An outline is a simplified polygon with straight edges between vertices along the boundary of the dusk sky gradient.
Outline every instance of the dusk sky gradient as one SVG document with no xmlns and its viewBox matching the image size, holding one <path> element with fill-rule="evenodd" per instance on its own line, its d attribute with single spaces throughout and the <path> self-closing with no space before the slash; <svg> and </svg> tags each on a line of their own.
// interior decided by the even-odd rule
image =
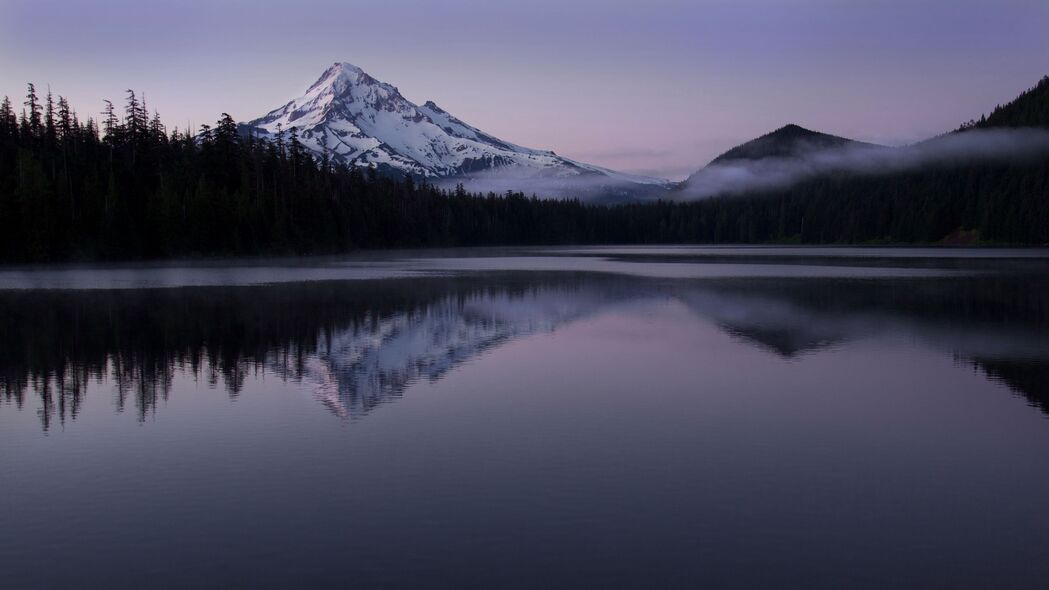
<svg viewBox="0 0 1049 590">
<path fill-rule="evenodd" d="M 125 88 L 140 89 L 170 127 L 211 123 L 225 110 L 241 121 L 255 118 L 299 95 L 334 61 L 347 61 L 392 84 L 416 104 L 431 100 L 463 120 L 506 140 L 626 171 L 681 179 L 727 148 L 789 122 L 862 140 L 899 144 L 941 133 L 1010 99 L 1049 73 L 1049 0 L 654 0 L 631 2 L 612 0 L 453 1 L 419 0 L 344 1 L 190 0 L 184 2 L 0 0 L 0 93 L 21 104 L 27 80 L 68 97 L 83 118 L 100 112 L 103 98 L 122 101 Z"/>
</svg>

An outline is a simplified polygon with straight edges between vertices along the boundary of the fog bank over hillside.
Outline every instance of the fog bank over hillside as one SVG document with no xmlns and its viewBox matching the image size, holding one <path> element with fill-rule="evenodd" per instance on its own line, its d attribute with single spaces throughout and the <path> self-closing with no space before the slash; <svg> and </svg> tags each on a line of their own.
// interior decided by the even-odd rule
<svg viewBox="0 0 1049 590">
<path fill-rule="evenodd" d="M 958 164 L 974 161 L 1022 161 L 1049 156 L 1049 130 L 1032 128 L 1013 129 L 979 129 L 949 134 L 909 146 L 894 148 L 854 143 L 828 148 L 799 143 L 792 155 L 752 159 L 715 160 L 688 179 L 678 194 L 680 199 L 694 199 L 786 188 L 792 185 L 821 175 L 838 173 L 872 175 L 900 173 L 925 167 Z"/>
</svg>

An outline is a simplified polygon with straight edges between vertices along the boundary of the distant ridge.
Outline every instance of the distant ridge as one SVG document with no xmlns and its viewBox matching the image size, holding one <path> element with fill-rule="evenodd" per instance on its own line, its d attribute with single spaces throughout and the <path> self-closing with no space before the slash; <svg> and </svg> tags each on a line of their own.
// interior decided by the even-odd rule
<svg viewBox="0 0 1049 590">
<path fill-rule="evenodd" d="M 715 164 L 738 160 L 756 160 L 777 157 L 794 157 L 810 152 L 825 149 L 836 148 L 848 145 L 863 146 L 874 146 L 863 142 L 810 130 L 793 123 L 784 126 L 769 133 L 728 150 L 714 159 L 710 164 Z"/>
</svg>

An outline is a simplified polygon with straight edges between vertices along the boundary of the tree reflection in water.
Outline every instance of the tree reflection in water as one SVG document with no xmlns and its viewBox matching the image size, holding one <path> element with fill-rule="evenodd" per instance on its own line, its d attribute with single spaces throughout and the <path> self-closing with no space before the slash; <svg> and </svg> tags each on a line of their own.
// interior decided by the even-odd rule
<svg viewBox="0 0 1049 590">
<path fill-rule="evenodd" d="M 309 383 L 321 402 L 341 418 L 358 418 L 400 395 L 419 379 L 436 380 L 460 364 L 506 342 L 639 301 L 677 300 L 740 341 L 794 360 L 853 340 L 875 337 L 903 337 L 963 358 L 1049 414 L 1049 281 L 1039 276 L 984 275 L 943 279 L 789 279 L 657 280 L 582 273 L 494 273 L 467 277 L 294 283 L 261 286 L 63 291 L 0 291 L 0 396 L 19 411 L 35 404 L 44 430 L 79 416 L 89 384 L 113 384 L 117 412 L 131 407 L 142 421 L 169 397 L 175 375 L 185 372 L 236 397 L 249 379 L 266 371 L 288 381 Z"/>
</svg>

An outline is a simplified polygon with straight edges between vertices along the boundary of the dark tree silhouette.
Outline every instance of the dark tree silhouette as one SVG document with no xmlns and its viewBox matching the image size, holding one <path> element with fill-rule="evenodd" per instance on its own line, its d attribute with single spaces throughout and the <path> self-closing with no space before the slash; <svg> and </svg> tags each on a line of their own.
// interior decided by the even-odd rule
<svg viewBox="0 0 1049 590">
<path fill-rule="evenodd" d="M 784 190 L 687 202 L 659 202 L 606 206 L 571 200 L 544 200 L 518 193 L 470 195 L 461 184 L 451 191 L 439 190 L 419 177 L 389 178 L 372 166 L 364 170 L 315 159 L 304 147 L 295 128 L 279 129 L 272 143 L 241 132 L 229 113 L 194 134 L 188 129 L 167 131 L 156 112 L 150 120 L 140 93 L 128 90 L 122 119 L 110 101 L 104 101 L 100 130 L 93 119 L 81 123 L 65 98 L 40 100 L 30 83 L 22 116 L 18 121 L 7 97 L 0 106 L 0 262 L 159 258 L 180 256 L 336 253 L 359 248 L 442 246 L 633 243 L 990 243 L 1049 244 L 1049 158 L 1006 162 L 968 161 L 885 175 L 827 174 Z M 1049 126 L 1049 77 L 1014 101 L 972 126 Z"/>
</svg>

